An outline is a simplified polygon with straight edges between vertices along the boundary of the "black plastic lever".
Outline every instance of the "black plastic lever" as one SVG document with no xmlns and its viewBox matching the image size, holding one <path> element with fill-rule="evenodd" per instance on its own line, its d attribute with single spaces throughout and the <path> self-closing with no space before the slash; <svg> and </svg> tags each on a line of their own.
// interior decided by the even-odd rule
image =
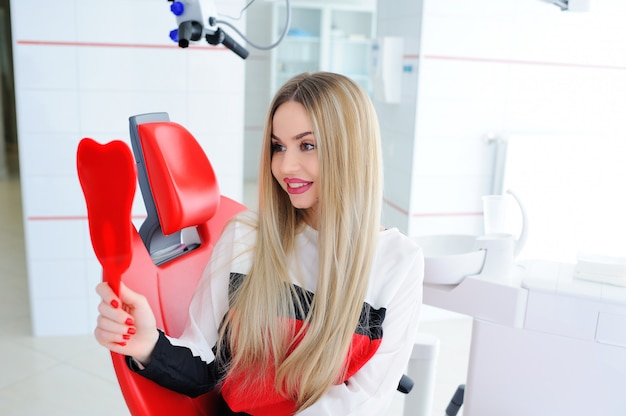
<svg viewBox="0 0 626 416">
<path fill-rule="evenodd" d="M 217 28 L 217 30 L 212 34 L 206 32 L 205 38 L 209 44 L 214 45 L 223 44 L 224 46 L 232 51 L 243 59 L 247 58 L 249 54 L 249 51 L 243 47 L 227 34 L 221 28 Z"/>
</svg>

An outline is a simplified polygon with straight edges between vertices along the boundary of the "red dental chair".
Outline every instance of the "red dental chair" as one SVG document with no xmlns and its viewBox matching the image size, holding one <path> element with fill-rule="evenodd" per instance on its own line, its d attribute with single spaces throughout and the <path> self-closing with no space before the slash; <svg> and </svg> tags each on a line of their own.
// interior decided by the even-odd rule
<svg viewBox="0 0 626 416">
<path fill-rule="evenodd" d="M 157 326 L 173 337 L 181 336 L 188 314 L 188 307 L 197 284 L 209 259 L 213 247 L 227 221 L 246 207 L 220 194 L 216 178 L 208 158 L 194 137 L 183 126 L 169 121 L 168 113 L 148 113 L 129 118 L 132 150 L 123 142 L 115 141 L 102 145 L 90 139 L 83 139 L 79 145 L 77 155 L 77 170 L 87 205 L 91 239 L 94 250 L 103 267 L 103 278 L 113 284 L 118 277 L 129 287 L 147 297 L 157 322 Z M 119 384 L 130 413 L 134 416 L 214 416 L 220 400 L 216 391 L 195 398 L 191 398 L 162 387 L 128 369 L 123 355 L 112 353 L 112 360 Z M 147 215 L 138 231 L 131 222 L 131 207 L 138 180 Z M 408 394 L 414 384 L 410 378 L 403 376 L 397 389 Z"/>
<path fill-rule="evenodd" d="M 195 288 L 209 259 L 212 249 L 226 222 L 246 207 L 220 194 L 216 178 L 211 165 L 200 145 L 184 127 L 169 121 L 167 113 L 153 113 L 130 117 L 130 128 L 134 159 L 128 146 L 118 141 L 101 146 L 90 139 L 82 139 L 77 155 L 77 168 L 88 208 L 91 238 L 96 254 L 103 265 L 104 278 L 108 277 L 107 259 L 123 259 L 121 279 L 128 287 L 145 295 L 155 315 L 158 327 L 173 337 L 181 335 L 188 313 L 188 307 Z M 192 416 L 212 416 L 217 405 L 217 393 L 212 392 L 193 399 L 159 386 L 129 370 L 122 355 L 112 353 L 112 360 L 123 395 L 131 414 L 135 416 L 187 415 Z M 148 217 L 138 231 L 131 225 L 130 206 L 138 178 Z M 122 231 L 111 238 L 110 228 L 116 229 L 116 220 Z M 100 248 L 108 243 L 107 251 Z M 106 209 L 96 206 L 105 203 Z"/>
</svg>

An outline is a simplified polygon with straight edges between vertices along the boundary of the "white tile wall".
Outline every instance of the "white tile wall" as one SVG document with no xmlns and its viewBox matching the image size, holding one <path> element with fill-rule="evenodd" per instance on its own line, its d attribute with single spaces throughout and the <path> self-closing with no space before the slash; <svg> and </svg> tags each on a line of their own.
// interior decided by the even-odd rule
<svg viewBox="0 0 626 416">
<path fill-rule="evenodd" d="M 155 2 L 151 0 L 134 0 L 130 2 L 123 0 L 109 0 L 105 2 L 94 0 L 72 2 L 72 8 L 75 8 L 76 19 L 69 23 L 76 28 L 77 39 L 84 42 L 127 43 L 175 45 L 169 38 L 169 32 L 176 27 L 175 17 L 171 13 L 169 9 L 169 3 Z"/>
<path fill-rule="evenodd" d="M 428 81 L 419 85 L 419 92 L 421 97 L 432 99 L 446 99 L 457 100 L 462 99 L 480 101 L 502 100 L 508 91 L 509 69 L 506 64 L 496 64 L 490 62 L 467 60 L 432 59 L 428 58 L 420 67 L 421 76 Z M 437 55 L 441 57 L 450 55 Z"/>
<path fill-rule="evenodd" d="M 74 298 L 84 297 L 87 293 L 89 288 L 87 287 L 88 279 L 86 279 L 85 268 L 82 261 L 80 262 L 69 260 L 58 260 L 53 260 L 32 261 L 30 271 L 35 278 L 31 281 L 31 295 L 34 299 L 57 298 L 63 298 L 67 297 Z M 77 279 L 78 275 L 82 277 Z"/>
<path fill-rule="evenodd" d="M 81 259 L 92 249 L 86 245 L 89 242 L 84 239 L 85 224 L 81 221 L 76 221 L 71 219 L 61 220 L 49 220 L 43 219 L 27 221 L 26 234 L 27 238 L 26 243 L 28 259 L 29 262 L 28 267 L 30 272 L 31 262 L 38 261 L 49 261 L 61 259 Z M 30 281 L 37 281 L 38 277 L 30 276 Z"/>
<path fill-rule="evenodd" d="M 464 140 L 469 137 L 473 141 L 484 137 L 487 132 L 498 132 L 503 131 L 505 127 L 503 120 L 507 109 L 497 100 L 483 100 L 479 96 L 472 98 L 429 98 L 426 104 L 420 106 L 417 122 L 418 130 L 426 137 L 433 137 L 460 140 Z M 428 66 L 429 62 L 425 62 L 423 66 Z"/>
<path fill-rule="evenodd" d="M 171 92 L 123 90 L 113 91 L 106 89 L 98 90 L 80 90 L 80 104 L 81 114 L 85 114 L 81 118 L 81 136 L 91 136 L 98 141 L 103 140 L 120 139 L 129 140 L 128 118 L 133 115 L 158 111 L 165 111 L 170 113 L 170 119 L 185 125 L 187 124 L 179 119 L 188 117 L 186 92 L 184 90 Z M 177 113 L 181 113 L 181 117 L 175 117 Z"/>
<path fill-rule="evenodd" d="M 188 52 L 173 45 L 169 48 L 147 49 L 115 47 L 117 46 L 106 47 L 77 48 L 79 75 L 79 89 L 89 91 L 141 91 L 164 92 L 177 92 L 187 88 L 189 81 L 188 75 L 189 69 Z M 206 53 L 214 57 L 215 53 L 206 51 Z M 194 55 L 201 52 L 193 51 Z"/>
<path fill-rule="evenodd" d="M 377 103 L 385 147 L 386 179 L 386 218 L 397 220 L 410 235 L 459 232 L 476 234 L 482 232 L 480 196 L 490 190 L 493 149 L 484 142 L 485 135 L 492 132 L 503 137 L 527 133 L 544 134 L 613 135 L 626 141 L 626 126 L 622 121 L 626 112 L 626 55 L 623 42 L 626 37 L 626 5 L 618 0 L 592 0 L 590 11 L 583 13 L 561 12 L 557 7 L 541 1 L 483 0 L 468 2 L 460 0 L 404 0 L 399 2 L 378 1 L 378 36 L 404 36 L 406 48 L 419 56 L 415 65 L 418 76 L 417 85 L 406 85 L 402 103 L 393 108 Z M 412 147 L 412 162 L 396 159 L 395 149 L 406 151 Z M 412 112 L 417 118 L 415 129 L 402 127 Z M 406 51 L 405 62 L 409 63 L 413 57 Z M 408 28 L 407 15 L 413 24 Z"/>
<path fill-rule="evenodd" d="M 421 235 L 437 235 L 441 234 L 464 235 L 475 235 L 477 229 L 481 229 L 483 220 L 481 215 L 431 215 L 427 216 L 416 216 L 411 219 L 407 233 L 414 236 Z"/>
<path fill-rule="evenodd" d="M 548 135 L 522 135 L 510 137 L 509 147 L 515 156 L 509 160 L 505 183 L 525 197 L 523 201 L 530 223 L 528 241 L 520 258 L 542 258 L 575 263 L 577 252 L 591 253 L 623 257 L 626 252 L 626 243 L 623 236 L 626 232 L 626 219 L 623 214 L 626 209 L 626 194 L 620 190 L 626 180 L 626 142 L 623 137 L 595 135 Z M 518 216 L 510 215 L 509 227 L 515 227 Z M 563 156 L 559 164 L 554 164 L 554 156 L 557 152 Z"/>
<path fill-rule="evenodd" d="M 177 26 L 167 2 L 162 3 L 151 0 L 73 1 L 20 0 L 11 3 L 22 191 L 33 328 L 35 335 L 74 334 L 91 333 L 97 301 L 93 288 L 100 279 L 100 268 L 92 251 L 87 228 L 85 204 L 76 173 L 76 148 L 82 137 L 90 137 L 102 143 L 117 139 L 129 143 L 128 117 L 136 114 L 159 111 L 169 112 L 171 119 L 183 125 L 195 135 L 213 162 L 222 192 L 234 199 L 243 200 L 243 124 L 244 62 L 227 49 L 198 44 L 182 51 L 169 38 L 169 31 Z M 241 1 L 217 1 L 218 11 L 235 16 L 245 4 Z M 138 218 L 146 214 L 138 189 L 132 213 Z M 245 17 L 236 24 L 245 29 Z"/>
<path fill-rule="evenodd" d="M 588 13 L 566 13 L 542 1 L 484 0 L 469 3 L 459 0 L 406 0 L 395 2 L 378 1 L 378 36 L 401 35 L 405 37 L 405 64 L 411 68 L 403 76 L 403 103 L 396 105 L 378 104 L 386 162 L 385 219 L 412 234 L 460 230 L 480 232 L 480 222 L 472 214 L 489 182 L 490 150 L 481 139 L 487 133 L 601 133 L 624 138 L 626 127 L 621 121 L 626 113 L 626 55 L 623 51 L 625 4 L 618 0 L 594 0 Z M 175 23 L 166 6 L 151 0 L 121 1 L 20 0 L 11 2 L 24 206 L 31 278 L 37 282 L 45 266 L 31 261 L 64 262 L 70 270 L 81 267 L 69 264 L 67 251 L 84 237 L 84 220 L 66 219 L 85 212 L 71 163 L 79 139 L 88 135 L 101 141 L 128 138 L 128 115 L 161 110 L 196 134 L 213 161 L 224 193 L 237 199 L 242 195 L 244 63 L 228 51 L 203 46 L 183 51 L 173 47 L 167 35 Z M 55 306 L 73 304 L 84 316 L 84 296 L 33 302 L 34 316 L 50 317 Z M 57 325 L 60 332 L 92 330 L 82 318 Z M 236 15 L 241 5 L 219 0 L 217 7 Z M 45 325 L 35 322 L 35 331 L 55 332 L 55 320 L 49 319 Z M 73 42 L 77 44 L 27 44 L 23 41 Z M 93 253 L 85 253 L 82 262 L 93 262 Z M 60 218 L 32 221 L 32 216 Z M 70 229 L 82 237 L 68 239 Z"/>
<path fill-rule="evenodd" d="M 23 211 L 28 218 L 37 217 L 64 217 L 70 215 L 75 215 L 80 209 L 84 202 L 77 177 L 75 176 L 34 176 L 26 178 L 23 182 L 23 186 L 27 192 L 23 199 Z"/>
<path fill-rule="evenodd" d="M 80 115 L 79 116 L 78 91 L 70 89 L 60 89 L 54 90 L 47 88 L 36 89 L 18 88 L 16 95 L 17 117 L 19 134 L 26 133 L 65 133 L 70 132 L 74 133 L 78 131 Z M 45 65 L 45 61 L 36 62 L 28 59 L 26 65 Z M 20 72 L 20 61 L 16 61 L 16 73 Z"/>
<path fill-rule="evenodd" d="M 510 31 L 512 16 L 508 13 L 500 16 L 488 15 L 443 15 L 426 13 L 423 27 L 422 40 L 422 54 L 427 55 L 438 55 L 458 57 L 490 58 L 497 57 L 509 57 Z"/>
<path fill-rule="evenodd" d="M 478 136 L 474 137 L 464 137 L 460 134 L 453 137 L 440 136 L 436 135 L 424 136 L 424 140 L 417 144 L 414 159 L 414 169 L 421 175 L 472 175 L 491 175 L 492 149 L 485 137 Z"/>
<path fill-rule="evenodd" d="M 45 336 L 66 335 L 87 334 L 87 328 L 91 333 L 95 321 L 89 319 L 89 305 L 86 296 L 70 297 L 55 298 L 33 299 L 32 296 L 30 301 L 37 304 L 31 306 L 31 320 L 33 333 L 37 336 Z"/>
<path fill-rule="evenodd" d="M 187 81 L 189 85 L 194 91 L 211 93 L 218 92 L 232 94 L 242 94 L 245 90 L 245 82 L 241 82 L 245 68 L 244 63 L 238 56 L 233 53 L 209 48 L 210 49 L 194 51 L 188 55 L 189 63 L 187 70 L 189 71 Z M 222 55 L 223 59 L 219 65 L 216 59 L 216 55 Z M 208 101 L 212 101 L 209 96 Z M 234 32 L 229 31 L 229 34 Z"/>
<path fill-rule="evenodd" d="M 76 161 L 75 156 L 77 141 L 75 132 L 71 134 L 65 133 L 53 133 L 41 132 L 39 133 L 25 133 L 21 134 L 22 143 L 30 150 L 23 157 L 24 162 L 20 168 L 21 174 L 25 176 L 68 175 L 75 175 L 76 170 L 75 165 Z M 50 155 L 55 155 L 55 157 L 50 157 Z"/>
<path fill-rule="evenodd" d="M 464 16 L 470 19 L 491 18 L 500 18 L 510 12 L 515 6 L 516 0 L 503 0 L 499 1 L 483 0 L 474 0 L 471 2 L 465 2 L 454 0 L 438 0 L 436 1 L 426 1 L 424 7 L 428 16 L 435 16 L 440 15 L 453 17 Z"/>
<path fill-rule="evenodd" d="M 54 47 L 42 45 L 32 45 L 27 48 L 17 48 L 14 52 L 14 59 L 24 63 L 22 71 L 16 77 L 16 88 L 35 89 L 67 90 L 76 88 L 78 83 L 79 78 L 77 52 L 75 48 L 63 47 L 58 46 Z"/>
<path fill-rule="evenodd" d="M 53 2 L 47 2 L 39 0 L 10 0 L 10 6 L 13 41 L 20 40 L 32 40 L 45 41 L 49 40 L 62 41 L 76 41 L 77 37 L 75 24 L 76 20 L 76 2 L 72 0 L 61 0 Z"/>
</svg>

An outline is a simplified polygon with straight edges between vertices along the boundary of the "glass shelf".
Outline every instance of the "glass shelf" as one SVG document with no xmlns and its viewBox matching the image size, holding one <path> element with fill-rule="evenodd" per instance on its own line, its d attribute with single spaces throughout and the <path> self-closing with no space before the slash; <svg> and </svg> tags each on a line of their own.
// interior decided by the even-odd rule
<svg viewBox="0 0 626 416">
<path fill-rule="evenodd" d="M 350 77 L 361 84 L 367 91 L 371 93 L 371 82 L 369 78 L 371 62 L 371 48 L 375 13 L 373 8 L 343 4 L 321 4 L 317 6 L 311 3 L 303 4 L 292 3 L 291 27 L 283 42 L 272 52 L 272 76 L 270 87 L 272 94 L 291 77 L 302 72 L 329 71 L 343 74 Z M 274 10 L 275 23 L 272 32 L 280 31 L 286 15 L 284 5 L 276 4 Z"/>
</svg>

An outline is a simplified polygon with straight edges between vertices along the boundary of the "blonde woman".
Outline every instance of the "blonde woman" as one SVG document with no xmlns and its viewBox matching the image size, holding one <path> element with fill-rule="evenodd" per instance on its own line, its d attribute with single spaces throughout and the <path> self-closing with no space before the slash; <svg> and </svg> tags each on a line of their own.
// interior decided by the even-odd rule
<svg viewBox="0 0 626 416">
<path fill-rule="evenodd" d="M 379 130 L 376 114 L 367 94 L 352 80 L 337 74 L 321 72 L 296 76 L 280 89 L 273 100 L 266 123 L 260 168 L 258 211 L 244 212 L 227 225 L 214 251 L 190 307 L 190 318 L 184 334 L 176 340 L 158 331 L 145 298 L 122 285 L 120 301 L 105 283 L 96 289 L 103 300 L 95 333 L 98 341 L 109 349 L 127 355 L 130 368 L 168 388 L 194 396 L 218 387 L 226 405 L 223 414 L 278 415 L 382 415 L 389 404 L 410 356 L 419 317 L 422 293 L 423 259 L 421 249 L 397 230 L 381 228 L 382 172 Z M 129 336 L 126 324 L 131 324 L 133 334 Z"/>
</svg>

